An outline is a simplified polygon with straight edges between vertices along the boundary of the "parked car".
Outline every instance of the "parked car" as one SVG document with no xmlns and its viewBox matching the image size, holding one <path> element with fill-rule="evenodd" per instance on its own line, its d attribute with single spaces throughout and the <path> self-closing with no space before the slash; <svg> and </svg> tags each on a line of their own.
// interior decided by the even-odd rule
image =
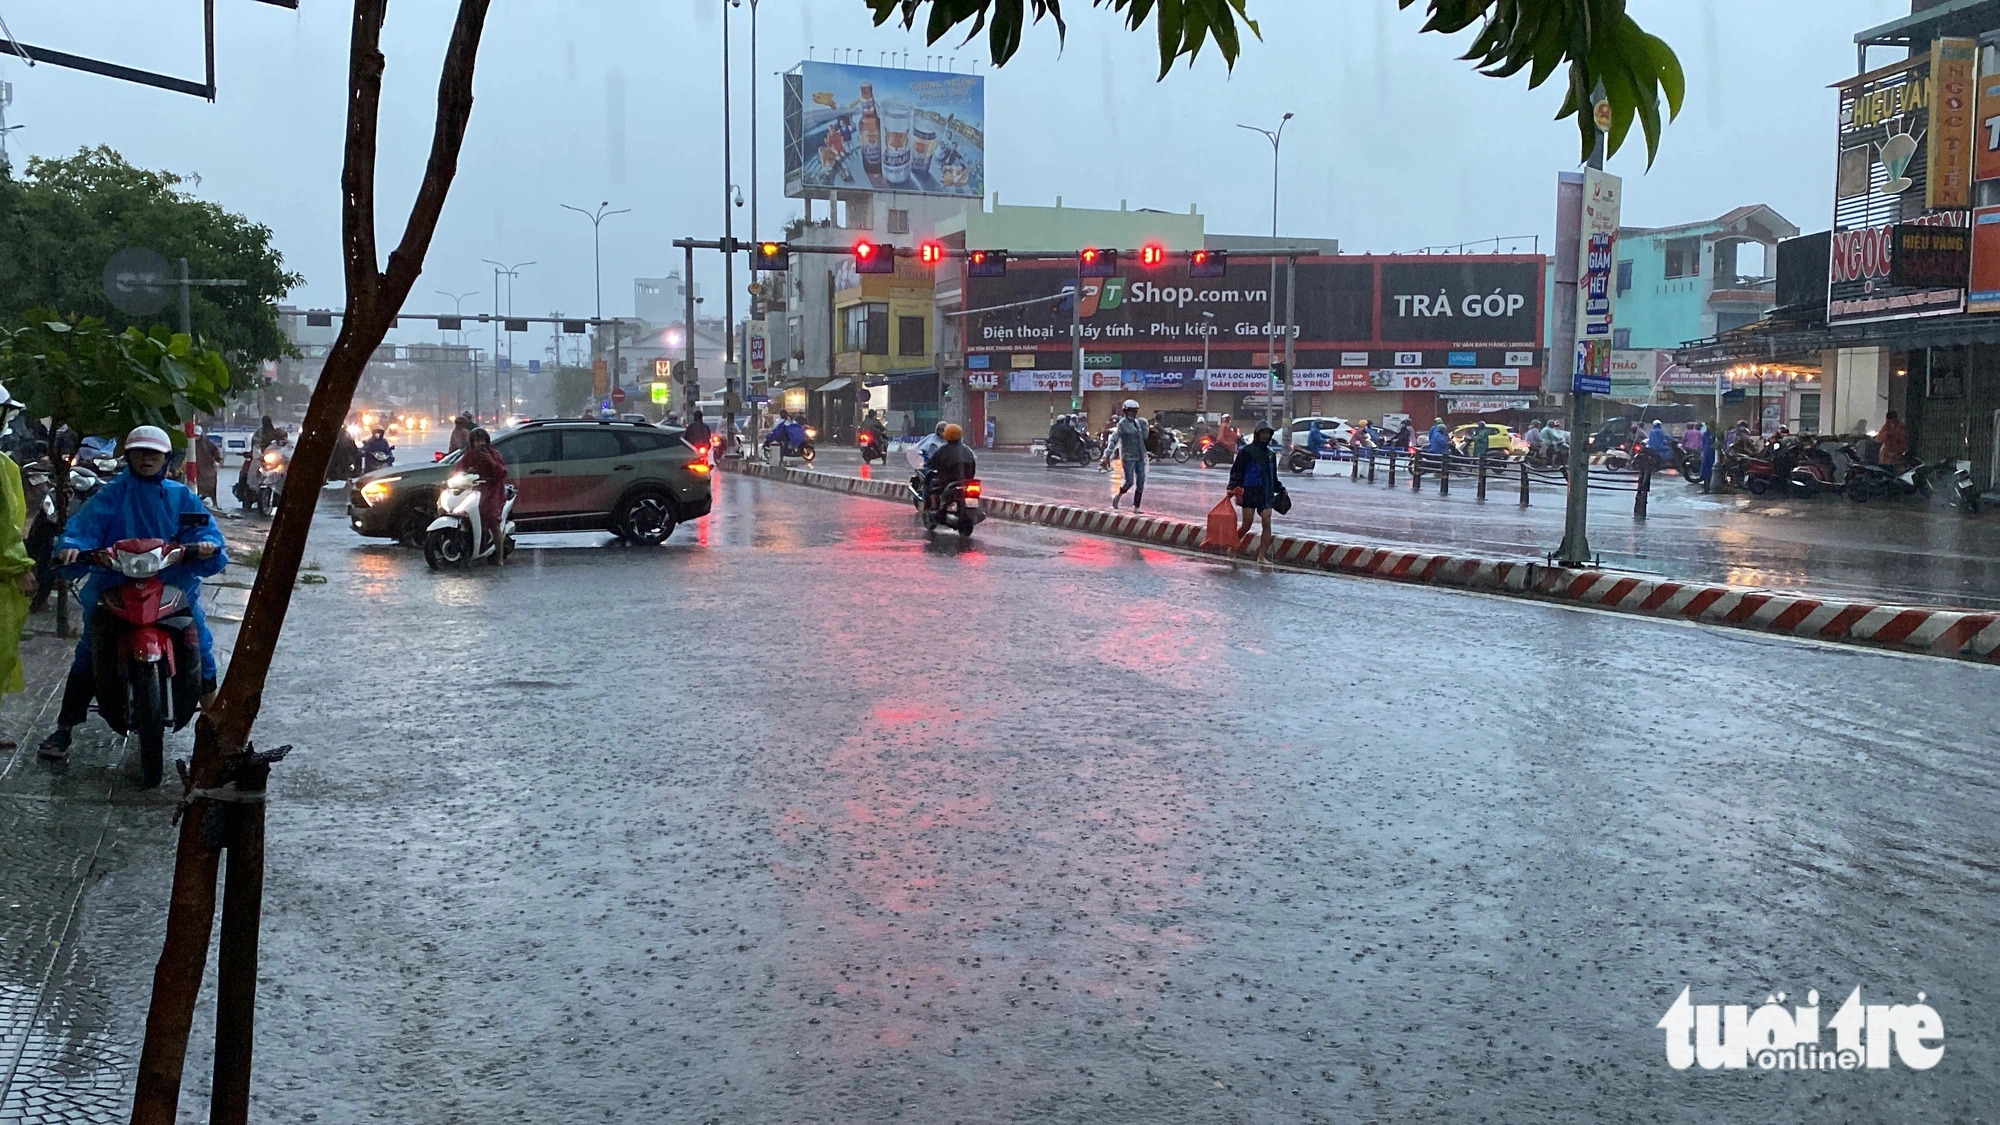
<svg viewBox="0 0 2000 1125">
<path fill-rule="evenodd" d="M 709 456 L 686 445 L 678 428 L 620 421 L 533 420 L 494 438 L 493 446 L 507 464 L 510 484 L 518 490 L 512 517 L 519 533 L 604 530 L 634 543 L 663 543 L 677 524 L 706 516 L 712 507 Z M 367 472 L 350 485 L 348 507 L 351 527 L 362 536 L 393 539 L 412 546 L 419 545 L 434 514 L 439 489 L 456 472 L 457 452 L 433 463 Z"/>
</svg>

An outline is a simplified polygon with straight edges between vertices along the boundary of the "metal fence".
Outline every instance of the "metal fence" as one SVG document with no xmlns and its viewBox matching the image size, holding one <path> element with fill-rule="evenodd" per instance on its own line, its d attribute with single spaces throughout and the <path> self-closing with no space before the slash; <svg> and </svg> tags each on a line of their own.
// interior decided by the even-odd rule
<svg viewBox="0 0 2000 1125">
<path fill-rule="evenodd" d="M 1427 480 L 1440 496 L 1448 496 L 1454 487 L 1473 489 L 1478 499 L 1485 500 L 1491 491 L 1514 492 L 1521 507 L 1530 506 L 1535 488 L 1567 492 L 1570 478 L 1562 468 L 1532 466 L 1525 460 L 1489 456 L 1482 458 L 1453 453 L 1438 454 L 1392 450 L 1365 450 L 1354 453 L 1342 448 L 1339 456 L 1322 456 L 1304 472 L 1328 476 L 1327 466 L 1346 465 L 1350 481 L 1406 488 L 1413 493 L 1423 492 Z M 1633 495 L 1635 518 L 1645 518 L 1654 473 L 1650 467 L 1618 472 L 1592 466 L 1585 477 L 1588 489 Z"/>
</svg>

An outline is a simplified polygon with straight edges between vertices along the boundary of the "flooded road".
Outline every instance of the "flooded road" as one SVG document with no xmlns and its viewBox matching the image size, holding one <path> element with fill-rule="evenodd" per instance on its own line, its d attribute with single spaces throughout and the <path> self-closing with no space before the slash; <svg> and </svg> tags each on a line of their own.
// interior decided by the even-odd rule
<svg viewBox="0 0 2000 1125">
<path fill-rule="evenodd" d="M 575 535 L 531 544 L 506 571 L 433 575 L 417 554 L 357 540 L 327 506 L 309 551 L 330 581 L 299 590 L 256 740 L 299 746 L 273 777 L 254 1114 L 258 1120 L 972 1122 L 1975 1120 L 2000 1094 L 1992 1013 L 2000 1008 L 2000 897 L 1992 864 L 2000 671 L 1400 585 L 1265 571 L 1041 529 L 987 523 L 972 544 L 925 536 L 898 506 L 732 476 L 717 481 L 717 514 L 650 551 Z M 172 860 L 166 800 L 139 795 L 106 738 L 100 767 L 53 779 L 18 761 L 6 775 L 16 869 L 36 835 L 109 823 L 109 858 L 79 886 L 72 951 L 87 977 L 56 976 L 51 994 L 90 999 L 77 1034 L 129 1081 Z M 1697 1004 L 1759 1006 L 1771 994 L 1820 993 L 1822 1029 L 1854 986 L 1867 1004 L 1932 1004 L 1944 1027 L 1939 1064 L 1815 1074 L 1671 1067 L 1659 1022 L 1686 987 Z M 187 1115 L 200 1120 L 209 1058 L 198 1030 Z"/>
</svg>

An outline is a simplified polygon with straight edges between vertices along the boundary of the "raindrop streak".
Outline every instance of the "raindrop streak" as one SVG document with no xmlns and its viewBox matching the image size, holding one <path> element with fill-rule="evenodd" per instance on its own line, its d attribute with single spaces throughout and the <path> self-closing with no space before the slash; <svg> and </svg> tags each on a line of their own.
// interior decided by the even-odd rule
<svg viewBox="0 0 2000 1125">
<path fill-rule="evenodd" d="M 612 184 L 623 184 L 626 178 L 626 93 L 625 80 L 621 69 L 614 67 L 607 72 L 605 80 L 606 100 L 606 115 L 607 177 Z"/>
</svg>

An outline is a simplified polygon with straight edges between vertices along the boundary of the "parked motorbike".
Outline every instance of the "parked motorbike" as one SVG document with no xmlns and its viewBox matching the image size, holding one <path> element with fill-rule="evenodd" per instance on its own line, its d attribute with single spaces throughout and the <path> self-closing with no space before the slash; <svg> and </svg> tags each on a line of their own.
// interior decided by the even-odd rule
<svg viewBox="0 0 2000 1125">
<path fill-rule="evenodd" d="M 862 465 L 866 465 L 873 461 L 880 461 L 886 463 L 887 456 L 886 441 L 874 431 L 864 430 L 857 435 L 856 442 L 861 454 Z"/>
<path fill-rule="evenodd" d="M 92 623 L 95 690 L 101 716 L 118 734 L 138 737 L 145 786 L 158 787 L 163 777 L 165 732 L 184 728 L 199 706 L 201 683 L 199 639 L 184 591 L 165 584 L 158 575 L 183 560 L 183 545 L 157 539 L 126 539 L 91 555 L 91 564 L 127 579 L 103 591 Z"/>
<path fill-rule="evenodd" d="M 1788 478 L 1792 492 L 1802 495 L 1819 495 L 1842 492 L 1846 489 L 1857 466 L 1845 442 L 1822 440 L 1803 445 L 1797 462 L 1792 468 Z"/>
<path fill-rule="evenodd" d="M 481 507 L 483 478 L 474 474 L 456 473 L 447 479 L 438 499 L 438 515 L 425 530 L 424 551 L 427 564 L 435 571 L 451 565 L 469 569 L 479 559 L 492 558 L 501 565 L 514 548 L 513 535 L 515 527 L 510 515 L 517 495 L 513 485 L 506 485 L 498 536 L 482 526 Z"/>
</svg>

